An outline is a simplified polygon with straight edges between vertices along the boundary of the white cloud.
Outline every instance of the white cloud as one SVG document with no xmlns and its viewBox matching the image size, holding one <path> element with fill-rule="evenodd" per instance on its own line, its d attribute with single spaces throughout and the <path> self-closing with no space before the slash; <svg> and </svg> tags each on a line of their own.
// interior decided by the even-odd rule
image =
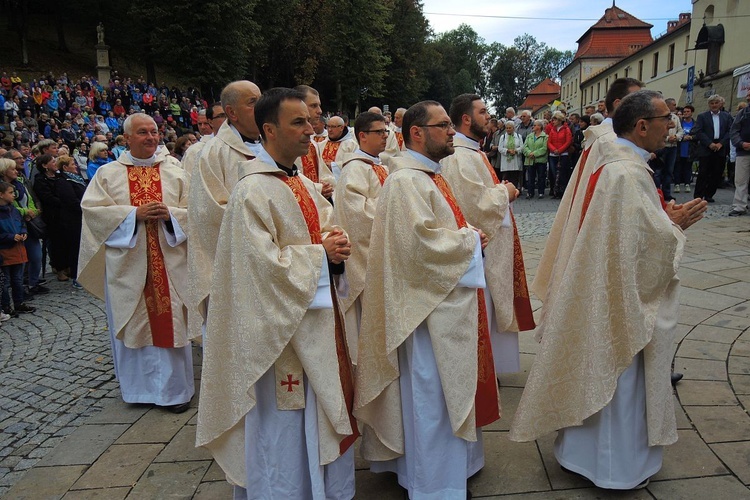
<svg viewBox="0 0 750 500">
<path fill-rule="evenodd" d="M 496 42 L 511 46 L 514 38 L 525 33 L 531 34 L 539 41 L 561 50 L 577 50 L 576 40 L 604 14 L 605 9 L 611 6 L 611 0 L 473 0 L 462 3 L 444 0 L 424 0 L 424 12 L 434 31 L 438 33 L 454 29 L 462 23 L 468 24 L 489 43 Z M 652 34 L 655 37 L 666 30 L 667 19 L 677 19 L 679 12 L 692 12 L 691 0 L 662 0 L 658 2 L 651 0 L 616 0 L 617 6 L 638 18 L 653 25 Z M 532 17 L 527 20 L 490 18 L 491 17 L 467 17 L 467 15 Z M 588 19 L 584 21 L 570 21 L 565 18 Z M 538 18 L 551 18 L 557 20 L 538 20 Z M 435 15 L 429 13 L 443 13 L 452 15 Z"/>
</svg>

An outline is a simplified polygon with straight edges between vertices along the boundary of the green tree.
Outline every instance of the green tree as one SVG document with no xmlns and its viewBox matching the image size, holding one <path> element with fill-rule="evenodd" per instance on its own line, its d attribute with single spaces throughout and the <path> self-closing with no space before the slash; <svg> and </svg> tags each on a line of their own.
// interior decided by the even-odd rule
<svg viewBox="0 0 750 500">
<path fill-rule="evenodd" d="M 327 51 L 320 67 L 319 79 L 327 83 L 327 88 L 332 90 L 332 94 L 323 96 L 330 101 L 332 95 L 335 109 L 339 111 L 358 111 L 361 101 L 371 97 L 382 97 L 385 90 L 386 69 L 391 60 L 385 47 L 394 27 L 390 22 L 390 13 L 393 6 L 393 0 L 384 0 L 377 2 L 366 0 L 329 0 L 334 6 L 333 22 L 327 26 L 327 31 L 324 35 Z"/>
<path fill-rule="evenodd" d="M 390 22 L 393 26 L 392 33 L 384 47 L 390 60 L 385 73 L 383 98 L 376 100 L 371 98 L 369 104 L 390 104 L 393 111 L 398 107 L 408 106 L 419 101 L 429 87 L 426 71 L 428 67 L 428 55 L 427 40 L 431 34 L 428 21 L 424 16 L 421 2 L 413 0 L 394 0 L 390 15 Z"/>
<path fill-rule="evenodd" d="M 525 34 L 514 39 L 513 45 L 508 47 L 498 44 L 494 45 L 490 51 L 491 55 L 486 61 L 488 87 L 487 92 L 497 110 L 510 106 L 517 106 L 521 104 L 525 97 L 538 83 L 547 78 L 557 79 L 560 70 L 572 61 L 573 55 L 571 51 L 562 52 L 536 40 L 532 35 Z"/>
</svg>

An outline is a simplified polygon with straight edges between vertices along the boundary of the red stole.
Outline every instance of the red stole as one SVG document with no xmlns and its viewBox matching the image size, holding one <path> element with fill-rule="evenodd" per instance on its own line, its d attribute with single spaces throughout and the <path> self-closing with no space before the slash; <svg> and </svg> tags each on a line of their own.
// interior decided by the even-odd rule
<svg viewBox="0 0 750 500">
<path fill-rule="evenodd" d="M 318 172 L 319 170 L 317 149 L 312 141 L 309 145 L 308 153 L 304 156 L 301 157 L 302 169 L 304 175 L 315 183 L 319 183 L 319 177 Z"/>
<path fill-rule="evenodd" d="M 399 150 L 403 150 L 404 148 L 404 142 L 403 133 L 401 132 L 395 131 L 397 132 L 394 132 L 398 144 Z"/>
<path fill-rule="evenodd" d="M 335 288 L 331 282 L 331 291 L 335 324 L 335 338 L 339 369 L 339 376 L 353 433 L 343 439 L 340 443 L 340 454 L 344 454 L 360 435 L 356 421 L 353 415 L 354 384 L 353 380 L 352 367 L 345 339 L 342 320 Z M 299 176 L 279 176 L 292 190 L 307 225 L 310 238 L 312 244 L 322 244 L 322 240 L 319 215 L 314 201 Z"/>
<path fill-rule="evenodd" d="M 530 302 L 524 263 L 520 240 L 515 220 L 512 211 L 510 211 L 511 223 L 512 221 L 514 245 L 513 252 L 514 256 L 513 269 L 514 314 L 520 331 L 525 331 L 532 330 L 536 327 Z M 500 181 L 497 176 L 485 153 L 480 150 L 479 152 L 491 176 L 493 183 L 497 185 Z"/>
<path fill-rule="evenodd" d="M 159 241 L 159 220 L 145 220 L 147 248 L 147 271 L 144 292 L 153 346 L 167 348 L 174 348 L 174 331 L 169 283 L 164 258 Z M 159 163 L 149 167 L 127 166 L 127 170 L 131 205 L 137 207 L 152 202 L 162 202 L 162 190 Z"/>
<path fill-rule="evenodd" d="M 382 165 L 377 164 L 373 161 L 369 159 L 365 158 L 357 157 L 358 158 L 353 158 L 345 163 L 342 167 L 347 165 L 351 161 L 355 160 L 359 160 L 370 165 L 372 169 L 376 175 L 379 181 L 381 186 L 382 186 L 386 179 L 388 175 L 388 173 Z"/>
<path fill-rule="evenodd" d="M 477 289 L 478 311 L 478 356 L 477 365 L 478 371 L 477 386 L 475 398 L 476 426 L 480 427 L 490 424 L 500 418 L 498 393 L 487 314 L 484 293 L 483 289 Z M 440 174 L 430 174 L 430 175 L 452 210 L 457 224 L 459 228 L 467 227 L 467 223 L 457 202 L 448 184 Z"/>
<path fill-rule="evenodd" d="M 330 166 L 331 162 L 335 161 L 337 153 L 341 145 L 341 140 L 333 142 L 334 141 L 329 140 L 324 147 L 323 151 L 321 155 L 325 163 Z"/>
<path fill-rule="evenodd" d="M 328 137 L 324 135 L 317 136 L 317 135 L 313 137 L 313 139 L 314 141 L 320 143 L 318 142 L 322 142 Z"/>
</svg>

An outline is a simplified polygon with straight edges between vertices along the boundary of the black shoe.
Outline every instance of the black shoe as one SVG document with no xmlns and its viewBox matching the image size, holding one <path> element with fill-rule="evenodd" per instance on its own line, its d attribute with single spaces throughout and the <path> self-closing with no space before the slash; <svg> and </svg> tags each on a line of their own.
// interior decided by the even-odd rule
<svg viewBox="0 0 750 500">
<path fill-rule="evenodd" d="M 160 407 L 172 413 L 178 414 L 183 413 L 189 409 L 190 407 L 190 401 L 184 403 L 175 405 L 164 406 Z"/>
<path fill-rule="evenodd" d="M 9 307 L 2 308 L 4 313 L 9 315 L 13 318 L 15 318 L 19 317 L 19 313 Z"/>
<path fill-rule="evenodd" d="M 526 199 L 533 199 L 534 196 L 532 194 L 528 193 L 526 196 Z"/>
<path fill-rule="evenodd" d="M 24 303 L 20 304 L 15 307 L 15 311 L 18 313 L 32 313 L 37 309 Z"/>
<path fill-rule="evenodd" d="M 678 372 L 673 372 L 671 375 L 671 383 L 673 387 L 676 387 L 677 383 L 683 378 L 683 374 Z"/>
<path fill-rule="evenodd" d="M 39 279 L 37 283 L 37 286 L 42 285 L 46 285 L 48 282 L 48 280 L 44 279 Z"/>
<path fill-rule="evenodd" d="M 541 194 L 538 196 L 538 200 L 539 198 L 540 200 L 544 198 L 544 196 L 545 195 Z"/>
<path fill-rule="evenodd" d="M 713 203 L 716 201 L 712 198 L 705 198 L 705 200 L 709 203 Z"/>
<path fill-rule="evenodd" d="M 729 212 L 728 216 L 732 217 L 735 216 L 741 216 L 745 214 L 746 212 L 733 209 L 733 210 Z"/>
<path fill-rule="evenodd" d="M 50 289 L 42 285 L 38 284 L 36 286 L 32 287 L 29 288 L 29 291 L 33 294 L 44 294 L 49 293 Z"/>
</svg>

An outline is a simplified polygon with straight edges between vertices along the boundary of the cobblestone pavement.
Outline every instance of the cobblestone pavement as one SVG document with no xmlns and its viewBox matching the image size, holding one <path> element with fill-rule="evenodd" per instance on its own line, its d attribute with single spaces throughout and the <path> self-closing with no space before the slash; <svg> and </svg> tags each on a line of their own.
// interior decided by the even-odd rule
<svg viewBox="0 0 750 500">
<path fill-rule="evenodd" d="M 164 488 L 178 488 L 180 498 L 221 498 L 230 493 L 220 470 L 204 450 L 194 450 L 195 409 L 177 416 L 147 406 L 122 404 L 113 372 L 103 304 L 84 291 L 74 291 L 69 283 L 50 281 L 51 294 L 35 297 L 36 312 L 1 324 L 0 336 L 0 498 L 31 498 L 162 498 Z M 750 297 L 750 251 L 748 237 L 736 242 L 750 217 L 727 218 L 732 191 L 720 189 L 704 223 L 689 232 L 689 242 L 703 241 L 683 259 L 683 296 L 675 368 L 686 372 L 684 388 L 678 388 L 678 398 L 690 417 L 678 410 L 680 442 L 667 450 L 664 469 L 650 492 L 621 498 L 701 498 L 687 482 L 673 485 L 686 493 L 672 497 L 665 488 L 675 478 L 711 478 L 695 484 L 698 492 L 725 487 L 734 494 L 725 498 L 750 498 L 742 483 L 750 484 L 750 419 L 745 411 L 750 385 L 750 341 L 750 324 L 745 301 Z M 508 442 L 505 436 L 510 419 L 489 430 L 486 440 L 487 469 L 510 471 L 514 479 L 500 485 L 491 473 L 480 474 L 472 483 L 475 495 L 523 493 L 522 498 L 546 498 L 556 489 L 555 498 L 599 498 L 602 490 L 591 490 L 549 468 L 551 440 L 522 444 Z M 557 200 L 521 200 L 514 207 L 530 275 L 534 272 L 558 204 Z M 501 379 L 505 413 L 512 416 L 536 348 L 528 335 L 522 343 L 522 373 Z M 358 498 L 401 498 L 390 477 L 370 474 L 365 463 L 357 462 Z M 196 379 L 200 374 L 200 354 L 196 349 Z M 712 418 L 710 406 L 717 406 L 720 417 Z M 691 198 L 682 193 L 679 203 Z M 723 245 L 713 252 L 711 245 Z"/>
<path fill-rule="evenodd" d="M 103 406 L 107 398 L 119 396 L 119 391 L 113 372 L 103 304 L 85 291 L 75 291 L 69 282 L 58 282 L 48 272 L 50 293 L 37 296 L 30 302 L 38 311 L 2 323 L 0 333 L 0 496 L 53 448 Z"/>
</svg>

